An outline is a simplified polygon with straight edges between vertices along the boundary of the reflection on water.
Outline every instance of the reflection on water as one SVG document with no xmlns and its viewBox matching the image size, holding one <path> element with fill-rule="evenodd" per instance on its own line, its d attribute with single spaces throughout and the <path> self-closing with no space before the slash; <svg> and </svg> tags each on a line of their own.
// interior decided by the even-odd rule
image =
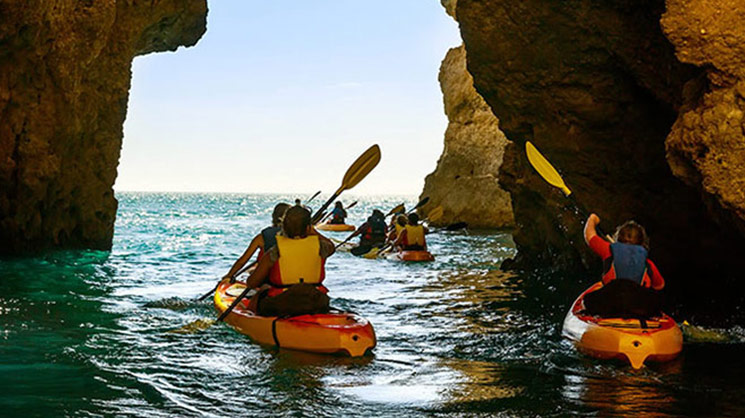
<svg viewBox="0 0 745 418">
<path fill-rule="evenodd" d="M 515 254 L 510 235 L 496 231 L 435 232 L 428 237 L 436 262 L 411 264 L 387 260 L 365 260 L 341 252 L 328 261 L 327 282 L 334 306 L 362 314 L 374 324 L 379 344 L 372 355 L 359 359 L 309 354 L 260 347 L 222 323 L 193 334 L 172 334 L 170 330 L 199 319 L 215 318 L 211 302 L 196 303 L 192 299 L 211 289 L 256 232 L 267 223 L 275 201 L 295 196 L 198 195 L 188 194 L 121 194 L 113 252 L 59 252 L 37 257 L 0 260 L 0 403 L 4 415 L 234 416 L 238 415 L 369 416 L 494 415 L 562 416 L 580 414 L 620 416 L 633 415 L 694 415 L 745 416 L 743 332 L 740 328 L 715 331 L 728 337 L 717 344 L 709 332 L 688 340 L 680 360 L 633 371 L 622 363 L 604 362 L 582 357 L 560 337 L 560 326 L 569 304 L 590 281 L 547 274 L 510 275 L 497 269 L 502 260 Z M 359 224 L 374 207 L 391 208 L 403 200 L 399 198 L 361 198 L 350 219 Z"/>
</svg>

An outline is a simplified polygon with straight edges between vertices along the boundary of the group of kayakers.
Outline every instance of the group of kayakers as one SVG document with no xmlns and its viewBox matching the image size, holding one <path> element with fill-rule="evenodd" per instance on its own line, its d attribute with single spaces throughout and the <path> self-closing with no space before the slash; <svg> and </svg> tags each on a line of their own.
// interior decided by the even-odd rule
<svg viewBox="0 0 745 418">
<path fill-rule="evenodd" d="M 281 316 L 322 313 L 329 312 L 328 290 L 322 284 L 325 277 L 325 260 L 336 251 L 332 241 L 320 234 L 311 223 L 311 212 L 297 201 L 294 206 L 284 203 L 276 204 L 272 214 L 272 225 L 265 228 L 252 239 L 248 247 L 222 279 L 234 281 L 236 274 L 258 250 L 258 263 L 247 279 L 246 287 L 258 289 L 249 302 L 249 309 L 262 316 Z M 381 247 L 390 245 L 399 250 L 426 250 L 426 228 L 420 224 L 418 215 L 414 213 L 407 215 L 403 211 L 394 215 L 395 224 L 389 229 L 382 211 L 375 209 L 355 233 L 360 236 L 359 246 Z M 342 204 L 337 201 L 329 223 L 344 224 L 347 214 Z"/>
<path fill-rule="evenodd" d="M 325 276 L 325 260 L 335 252 L 334 244 L 312 226 L 310 210 L 296 202 L 294 206 L 284 203 L 277 204 L 272 214 L 272 224 L 254 237 L 246 250 L 227 273 L 225 279 L 234 280 L 234 275 L 259 250 L 258 265 L 248 278 L 246 286 L 259 289 L 248 305 L 258 314 L 270 316 L 328 312 L 329 306 L 327 290 L 322 284 Z M 596 231 L 600 218 L 592 213 L 586 221 L 584 233 L 585 241 L 594 252 L 603 259 L 604 269 L 602 277 L 603 287 L 586 295 L 584 302 L 586 314 L 601 316 L 625 316 L 650 317 L 660 313 L 661 301 L 659 293 L 666 283 L 654 263 L 648 259 L 649 240 L 643 227 L 632 220 L 619 226 L 614 235 L 607 240 Z M 427 228 L 422 225 L 416 212 L 408 214 L 402 209 L 393 214 L 391 223 L 387 224 L 385 215 L 376 208 L 355 233 L 359 238 L 359 246 L 380 248 L 390 246 L 398 250 L 426 250 Z M 330 223 L 344 224 L 348 215 L 342 203 L 338 201 L 331 213 Z"/>
</svg>

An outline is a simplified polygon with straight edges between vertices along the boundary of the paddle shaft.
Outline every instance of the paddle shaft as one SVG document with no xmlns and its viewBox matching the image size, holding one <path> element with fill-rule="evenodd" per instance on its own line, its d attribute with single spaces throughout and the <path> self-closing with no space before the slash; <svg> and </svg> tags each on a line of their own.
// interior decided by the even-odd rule
<svg viewBox="0 0 745 418">
<path fill-rule="evenodd" d="M 258 263 L 258 259 L 244 267 L 232 276 L 231 277 L 232 280 L 234 277 L 239 276 L 246 271 Z M 201 301 L 203 300 L 215 292 L 219 286 L 221 282 L 220 280 L 215 287 L 212 290 L 198 298 L 197 301 Z"/>
<path fill-rule="evenodd" d="M 307 204 L 314 200 L 321 192 L 320 190 L 318 191 L 306 201 L 306 205 Z"/>
</svg>

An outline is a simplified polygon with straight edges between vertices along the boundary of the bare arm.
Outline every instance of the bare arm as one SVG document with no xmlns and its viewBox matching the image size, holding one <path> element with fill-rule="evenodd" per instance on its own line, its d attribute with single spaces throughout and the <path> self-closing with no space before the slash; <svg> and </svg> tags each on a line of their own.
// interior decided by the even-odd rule
<svg viewBox="0 0 745 418">
<path fill-rule="evenodd" d="M 253 255 L 256 250 L 261 247 L 264 248 L 264 241 L 261 233 L 253 239 L 248 247 L 241 257 L 236 261 L 229 271 L 224 277 L 224 279 L 232 279 L 236 272 L 240 270 L 247 262 Z"/>
<path fill-rule="evenodd" d="M 597 236 L 596 227 L 599 224 L 600 220 L 596 214 L 592 213 L 588 218 L 586 222 L 584 230 L 584 234 L 585 242 L 589 245 L 592 238 Z"/>
<path fill-rule="evenodd" d="M 276 260 L 272 258 L 268 252 L 261 257 L 256 268 L 249 276 L 246 281 L 247 288 L 256 288 L 262 285 L 264 281 L 269 275 L 271 269 Z"/>
</svg>

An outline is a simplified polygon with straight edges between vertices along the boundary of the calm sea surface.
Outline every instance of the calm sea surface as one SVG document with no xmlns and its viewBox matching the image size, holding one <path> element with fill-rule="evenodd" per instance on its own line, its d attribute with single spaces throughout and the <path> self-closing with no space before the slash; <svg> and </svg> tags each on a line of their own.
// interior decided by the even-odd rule
<svg viewBox="0 0 745 418">
<path fill-rule="evenodd" d="M 436 262 L 420 264 L 361 259 L 339 252 L 327 262 L 327 281 L 333 306 L 361 313 L 374 324 L 379 343 L 372 355 L 358 359 L 308 354 L 260 347 L 224 324 L 188 336 L 167 332 L 197 319 L 216 316 L 211 301 L 195 303 L 189 301 L 213 287 L 257 232 L 269 222 L 273 205 L 279 200 L 292 201 L 296 196 L 256 195 L 121 193 L 113 251 L 54 252 L 33 258 L 0 258 L 0 416 L 245 416 L 272 415 L 311 416 L 469 416 L 664 415 L 745 416 L 745 349 L 741 329 L 724 330 L 730 343 L 687 342 L 679 360 L 634 371 L 620 363 L 595 361 L 581 356 L 560 336 L 562 319 L 575 296 L 591 283 L 591 279 L 535 275 L 519 277 L 499 272 L 498 265 L 515 251 L 510 235 L 500 231 L 437 232 L 427 237 Z M 352 221 L 359 225 L 374 207 L 386 211 L 404 200 L 409 207 L 416 199 L 364 197 L 350 213 Z M 355 199 L 343 196 L 345 204 Z"/>
</svg>

